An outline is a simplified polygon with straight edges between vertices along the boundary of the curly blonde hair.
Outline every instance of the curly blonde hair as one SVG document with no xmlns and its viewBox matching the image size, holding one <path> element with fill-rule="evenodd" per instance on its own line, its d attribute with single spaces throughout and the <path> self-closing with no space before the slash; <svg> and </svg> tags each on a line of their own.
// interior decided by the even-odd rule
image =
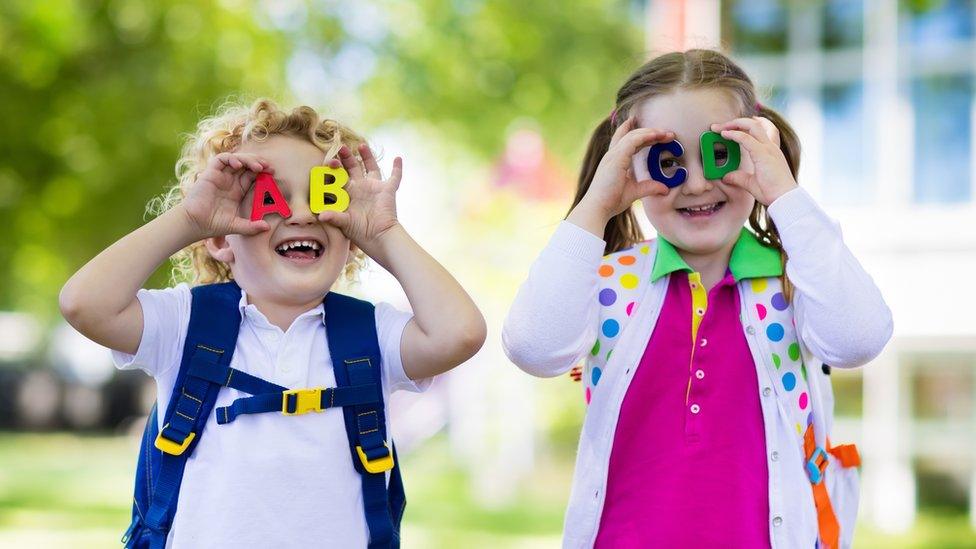
<svg viewBox="0 0 976 549">
<path fill-rule="evenodd" d="M 345 145 L 356 155 L 359 145 L 365 142 L 364 138 L 334 119 L 323 118 L 310 106 L 298 106 L 288 112 L 268 98 L 256 99 L 250 106 L 237 102 L 224 103 L 214 116 L 205 118 L 198 123 L 196 131 L 188 136 L 176 165 L 177 182 L 163 194 L 152 199 L 147 206 L 147 214 L 158 215 L 180 203 L 212 157 L 220 153 L 234 151 L 245 142 L 264 141 L 273 136 L 282 135 L 305 139 L 323 151 L 326 161 L 336 156 L 341 146 Z M 185 282 L 196 285 L 230 281 L 233 277 L 229 265 L 213 258 L 205 247 L 204 241 L 198 241 L 176 253 L 171 259 L 173 265 L 172 278 L 174 283 Z M 365 266 L 365 255 L 357 250 L 343 271 L 347 281 L 354 280 L 359 270 Z"/>
</svg>

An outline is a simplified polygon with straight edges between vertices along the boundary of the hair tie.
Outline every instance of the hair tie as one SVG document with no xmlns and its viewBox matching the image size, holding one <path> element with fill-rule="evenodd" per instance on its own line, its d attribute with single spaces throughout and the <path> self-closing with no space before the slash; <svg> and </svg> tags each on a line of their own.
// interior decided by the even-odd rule
<svg viewBox="0 0 976 549">
<path fill-rule="evenodd" d="M 611 112 L 609 117 L 611 124 L 612 125 L 616 125 L 616 120 L 617 110 L 615 107 Z"/>
<path fill-rule="evenodd" d="M 757 112 L 762 110 L 763 106 L 759 101 L 756 101 L 755 106 L 755 108 Z"/>
</svg>

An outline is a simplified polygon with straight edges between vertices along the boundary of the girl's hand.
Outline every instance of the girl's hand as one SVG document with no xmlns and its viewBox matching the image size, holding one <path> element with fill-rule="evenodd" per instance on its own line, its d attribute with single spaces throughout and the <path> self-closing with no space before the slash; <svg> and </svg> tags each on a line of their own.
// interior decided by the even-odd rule
<svg viewBox="0 0 976 549">
<path fill-rule="evenodd" d="M 782 195 L 798 186 L 781 149 L 779 131 L 771 121 L 763 117 L 740 118 L 721 124 L 712 124 L 712 130 L 720 132 L 723 138 L 730 139 L 738 143 L 743 151 L 738 169 L 725 175 L 722 179 L 724 183 L 745 189 L 764 205 L 768 206 Z"/>
<path fill-rule="evenodd" d="M 334 159 L 328 164 L 332 167 L 339 167 L 339 161 L 349 174 L 349 180 L 344 187 L 350 198 L 349 206 L 344 212 L 324 211 L 317 216 L 320 221 L 332 224 L 341 230 L 351 241 L 368 254 L 380 237 L 399 224 L 396 213 L 395 194 L 401 182 L 402 170 L 402 159 L 398 157 L 394 159 L 392 172 L 389 178 L 383 179 L 377 162 L 369 146 L 364 143 L 359 148 L 362 165 L 345 145 L 339 151 L 339 160 Z"/>
<path fill-rule="evenodd" d="M 269 224 L 265 220 L 252 221 L 239 215 L 241 203 L 256 177 L 257 172 L 273 172 L 268 163 L 253 155 L 225 152 L 216 155 L 210 159 L 204 171 L 200 173 L 181 204 L 192 224 L 199 232 L 200 239 L 229 234 L 253 235 L 269 229 Z"/>
<path fill-rule="evenodd" d="M 659 142 L 666 142 L 674 139 L 674 133 L 648 128 L 635 128 L 637 121 L 636 116 L 631 116 L 617 128 L 612 138 L 607 152 L 599 164 L 581 205 L 585 202 L 591 207 L 596 208 L 607 220 L 631 207 L 634 201 L 650 195 L 666 195 L 669 190 L 667 186 L 651 179 L 637 181 L 632 166 L 632 157 L 641 149 Z"/>
</svg>

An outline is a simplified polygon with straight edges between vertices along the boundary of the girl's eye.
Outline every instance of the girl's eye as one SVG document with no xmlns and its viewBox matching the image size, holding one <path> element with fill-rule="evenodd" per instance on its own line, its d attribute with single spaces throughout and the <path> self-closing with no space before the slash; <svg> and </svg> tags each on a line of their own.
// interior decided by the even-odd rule
<svg viewBox="0 0 976 549">
<path fill-rule="evenodd" d="M 660 159 L 660 164 L 661 170 L 664 175 L 668 177 L 672 177 L 677 171 L 680 166 L 678 159 L 674 157 Z"/>
</svg>

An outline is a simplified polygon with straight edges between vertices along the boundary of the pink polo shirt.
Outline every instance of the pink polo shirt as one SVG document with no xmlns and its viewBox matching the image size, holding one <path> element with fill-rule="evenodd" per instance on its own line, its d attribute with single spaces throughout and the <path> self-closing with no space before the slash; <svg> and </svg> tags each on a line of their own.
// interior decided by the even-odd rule
<svg viewBox="0 0 976 549">
<path fill-rule="evenodd" d="M 678 270 L 671 272 L 667 294 L 658 320 L 621 407 L 610 459 L 606 495 L 596 546 L 617 548 L 640 547 L 770 547 L 768 523 L 768 479 L 765 444 L 756 370 L 741 326 L 739 297 L 732 272 L 706 293 L 697 274 Z"/>
</svg>

